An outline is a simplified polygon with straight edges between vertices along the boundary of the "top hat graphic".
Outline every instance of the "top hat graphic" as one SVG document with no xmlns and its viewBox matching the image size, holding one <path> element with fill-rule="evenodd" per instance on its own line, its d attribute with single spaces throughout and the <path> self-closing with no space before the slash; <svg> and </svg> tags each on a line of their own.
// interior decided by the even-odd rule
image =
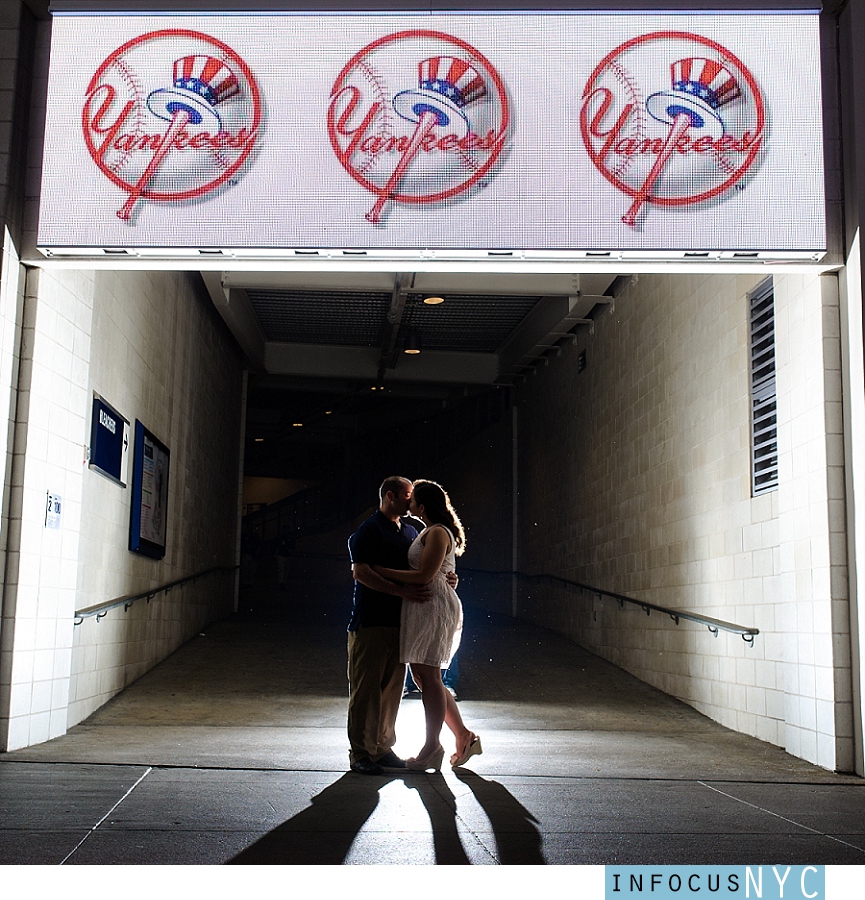
<svg viewBox="0 0 865 900">
<path fill-rule="evenodd" d="M 726 104 L 741 96 L 741 91 L 733 75 L 719 62 L 703 58 L 687 58 L 674 62 L 671 66 L 672 91 L 657 92 L 646 100 L 647 111 L 657 120 L 671 125 L 679 115 L 685 114 L 690 117 L 691 127 L 706 130 L 715 140 L 725 133 L 725 126 L 717 110 Z"/>
<path fill-rule="evenodd" d="M 486 94 L 486 88 L 483 79 L 470 63 L 453 57 L 437 56 L 419 62 L 419 88 L 402 91 L 393 98 L 393 106 L 398 115 L 409 121 L 418 122 L 424 113 L 431 112 L 436 115 L 438 127 L 451 127 L 461 138 L 471 130 L 468 121 L 462 109 Z"/>
<path fill-rule="evenodd" d="M 147 107 L 158 117 L 169 121 L 173 120 L 175 113 L 181 110 L 187 112 L 190 124 L 197 125 L 204 123 L 205 127 L 218 131 L 221 127 L 221 120 L 215 108 L 217 104 L 239 92 L 240 88 L 236 75 L 220 60 L 206 55 L 191 55 L 176 60 L 173 65 L 173 88 L 156 89 L 148 96 Z"/>
</svg>

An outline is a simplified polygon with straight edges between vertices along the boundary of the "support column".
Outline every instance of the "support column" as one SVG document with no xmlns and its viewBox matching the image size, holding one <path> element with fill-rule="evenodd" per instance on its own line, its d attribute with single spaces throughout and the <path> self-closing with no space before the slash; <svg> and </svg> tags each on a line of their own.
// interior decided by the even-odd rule
<svg viewBox="0 0 865 900">
<path fill-rule="evenodd" d="M 863 298 L 865 294 L 865 265 L 862 260 L 865 219 L 865 74 L 861 65 L 861 48 L 865 39 L 865 11 L 859 3 L 848 3 L 838 21 L 841 123 L 844 181 L 845 267 L 840 276 L 844 395 L 846 499 L 850 593 L 852 692 L 855 772 L 865 776 L 865 675 L 861 662 L 865 653 L 865 601 L 861 598 L 865 583 L 865 427 L 865 330 L 863 326 Z"/>
<path fill-rule="evenodd" d="M 0 749 L 13 750 L 63 735 L 67 728 L 78 561 L 85 446 L 88 442 L 86 417 L 92 311 L 93 273 L 78 273 L 61 284 L 44 271 L 30 269 L 26 284 L 13 453 L 2 633 L 0 637 Z M 46 503 L 49 495 L 59 498 L 59 517 L 47 515 Z"/>
<path fill-rule="evenodd" d="M 850 254 L 846 269 L 841 273 L 840 280 L 843 391 L 844 395 L 844 423 L 845 479 L 849 594 L 850 598 L 852 691 L 855 772 L 865 776 L 865 762 L 863 758 L 863 699 L 865 695 L 865 677 L 862 666 L 862 658 L 865 647 L 865 611 L 860 594 L 865 568 L 865 459 L 861 450 L 865 447 L 865 354 L 863 350 L 863 328 L 860 250 L 858 236 Z"/>
<path fill-rule="evenodd" d="M 847 531 L 845 505 L 839 298 L 836 276 L 798 275 L 779 276 L 775 282 L 777 361 L 779 472 L 778 502 L 780 545 L 781 601 L 776 624 L 783 637 L 785 715 L 784 738 L 788 752 L 828 769 L 848 772 L 853 769 L 853 742 L 849 602 L 847 580 Z"/>
<path fill-rule="evenodd" d="M 2 514 L 0 518 L 0 572 L 3 576 L 3 582 L 0 586 L 0 646 L 2 646 L 5 614 L 5 577 L 7 558 L 6 551 L 10 536 L 10 498 L 12 486 L 12 445 L 14 440 L 24 295 L 25 274 L 9 231 L 5 228 L 2 255 L 0 259 L 0 462 L 2 466 Z M 9 707 L 10 682 L 0 667 L 0 718 Z M 0 731 L 0 749 L 4 747 Z"/>
<path fill-rule="evenodd" d="M 519 481 L 518 408 L 515 403 L 512 407 L 511 435 L 512 439 L 512 514 L 511 570 L 516 573 L 519 569 Z M 519 585 L 517 575 L 511 575 L 511 616 L 517 617 L 519 605 Z"/>
</svg>

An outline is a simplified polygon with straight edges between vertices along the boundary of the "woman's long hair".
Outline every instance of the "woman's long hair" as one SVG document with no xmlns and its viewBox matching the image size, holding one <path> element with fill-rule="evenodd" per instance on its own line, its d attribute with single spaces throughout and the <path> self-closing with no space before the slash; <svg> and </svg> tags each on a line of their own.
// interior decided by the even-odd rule
<svg viewBox="0 0 865 900">
<path fill-rule="evenodd" d="M 424 514 L 429 521 L 434 524 L 442 524 L 450 530 L 454 537 L 456 555 L 462 555 L 466 546 L 466 538 L 464 529 L 453 507 L 447 494 L 439 484 L 426 480 L 416 480 L 413 485 L 413 495 L 417 504 L 424 507 Z"/>
</svg>

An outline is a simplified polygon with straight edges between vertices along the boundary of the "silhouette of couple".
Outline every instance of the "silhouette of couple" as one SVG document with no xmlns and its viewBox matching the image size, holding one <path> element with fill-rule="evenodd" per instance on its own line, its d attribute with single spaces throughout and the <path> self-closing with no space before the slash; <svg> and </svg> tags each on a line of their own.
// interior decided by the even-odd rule
<svg viewBox="0 0 865 900">
<path fill-rule="evenodd" d="M 440 771 L 445 754 L 439 738 L 444 723 L 454 733 L 455 751 L 450 757 L 451 766 L 462 766 L 471 756 L 482 753 L 480 737 L 465 726 L 454 698 L 446 689 L 441 678 L 459 645 L 463 620 L 461 603 L 456 593 L 455 557 L 465 551 L 465 532 L 446 492 L 436 482 L 395 477 L 386 478 L 379 489 L 380 507 L 350 536 L 349 545 L 354 581 L 353 609 L 348 631 L 348 646 L 350 770 L 365 775 L 381 775 L 388 771 Z M 396 719 L 405 681 L 407 664 L 422 695 L 426 726 L 426 741 L 416 755 L 404 761 L 394 753 Z M 408 515 L 424 524 L 419 534 Z"/>
</svg>

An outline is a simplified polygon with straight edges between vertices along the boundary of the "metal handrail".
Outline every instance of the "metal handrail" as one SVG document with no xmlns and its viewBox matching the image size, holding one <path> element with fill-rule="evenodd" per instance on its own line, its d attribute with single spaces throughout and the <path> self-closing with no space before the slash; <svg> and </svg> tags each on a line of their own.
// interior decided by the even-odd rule
<svg viewBox="0 0 865 900">
<path fill-rule="evenodd" d="M 681 619 L 705 625 L 716 638 L 720 630 L 741 635 L 745 642 L 753 646 L 755 636 L 759 634 L 759 629 L 739 625 L 699 614 L 666 607 L 561 577 L 547 574 L 531 575 L 516 571 L 496 571 L 479 569 L 463 568 L 461 573 L 473 573 L 493 576 L 514 577 L 532 581 L 549 581 L 595 594 L 598 598 L 609 597 L 617 601 L 622 609 L 626 603 L 641 607 L 649 616 L 653 610 L 666 614 L 678 625 Z"/>
<path fill-rule="evenodd" d="M 98 622 L 112 609 L 123 606 L 125 612 L 138 600 L 145 599 L 148 603 L 159 593 L 169 593 L 172 589 L 206 576 L 215 572 L 236 571 L 240 566 L 235 565 L 231 566 L 215 566 L 202 571 L 136 594 L 127 595 L 107 602 L 82 609 L 74 612 L 74 625 L 77 626 L 83 623 L 84 619 L 95 616 Z"/>
<path fill-rule="evenodd" d="M 745 642 L 753 646 L 755 636 L 760 633 L 759 629 L 742 626 L 696 613 L 688 612 L 663 606 L 579 582 L 548 574 L 530 575 L 522 572 L 509 570 L 489 570 L 466 567 L 459 567 L 458 574 L 479 574 L 504 577 L 514 577 L 537 582 L 545 580 L 593 593 L 600 598 L 609 597 L 617 601 L 623 609 L 625 602 L 640 607 L 650 616 L 652 610 L 666 614 L 678 625 L 682 619 L 706 626 L 716 638 L 721 630 L 741 635 Z M 346 555 L 331 553 L 310 553 L 298 552 L 296 556 L 346 561 Z"/>
</svg>

